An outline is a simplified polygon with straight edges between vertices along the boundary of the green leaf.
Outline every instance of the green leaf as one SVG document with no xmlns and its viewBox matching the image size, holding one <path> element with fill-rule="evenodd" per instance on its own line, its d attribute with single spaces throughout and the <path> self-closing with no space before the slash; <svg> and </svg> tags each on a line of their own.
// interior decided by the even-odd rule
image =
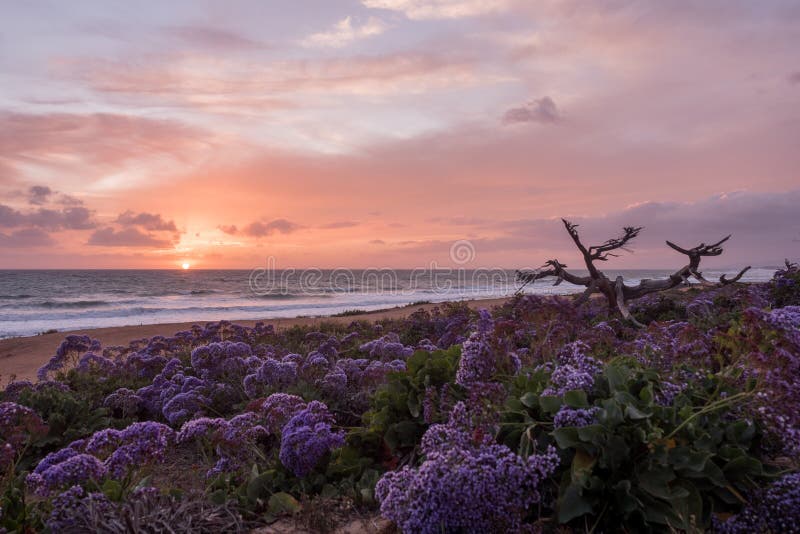
<svg viewBox="0 0 800 534">
<path fill-rule="evenodd" d="M 763 474 L 763 468 L 761 462 L 749 456 L 742 456 L 727 463 L 723 469 L 724 474 L 728 477 L 739 478 L 743 478 L 749 475 L 759 476 Z"/>
<path fill-rule="evenodd" d="M 531 392 L 526 392 L 520 399 L 520 401 L 525 407 L 533 409 L 539 406 L 539 396 Z"/>
<path fill-rule="evenodd" d="M 578 429 L 574 427 L 564 427 L 553 430 L 552 434 L 560 449 L 566 449 L 575 447 L 581 444 L 581 441 L 578 436 Z"/>
<path fill-rule="evenodd" d="M 613 427 L 623 422 L 622 412 L 617 402 L 612 399 L 606 399 L 601 402 L 603 410 L 599 415 L 598 420 L 610 427 Z"/>
<path fill-rule="evenodd" d="M 408 396 L 407 405 L 409 412 L 413 418 L 418 418 L 420 414 L 420 405 L 416 395 L 413 392 Z"/>
<path fill-rule="evenodd" d="M 573 482 L 576 482 L 581 484 L 588 478 L 591 473 L 593 468 L 597 461 L 596 457 L 593 456 L 580 449 L 577 449 L 571 465 L 571 473 Z"/>
<path fill-rule="evenodd" d="M 539 396 L 539 404 L 545 413 L 553 414 L 559 411 L 563 403 L 562 398 L 555 396 Z"/>
<path fill-rule="evenodd" d="M 605 375 L 609 385 L 609 389 L 613 391 L 623 389 L 627 380 L 627 370 L 615 364 L 608 364 L 605 369 Z"/>
<path fill-rule="evenodd" d="M 635 420 L 639 420 L 648 418 L 652 416 L 652 413 L 648 413 L 641 410 L 632 404 L 625 407 L 625 415 L 630 419 Z"/>
<path fill-rule="evenodd" d="M 268 513 L 275 515 L 293 514 L 299 511 L 301 507 L 299 502 L 291 495 L 284 492 L 278 492 L 269 497 L 268 504 Z"/>
<path fill-rule="evenodd" d="M 639 487 L 651 495 L 658 498 L 665 499 L 669 499 L 673 497 L 668 484 L 676 478 L 672 470 L 668 469 L 653 469 L 639 474 Z"/>
<path fill-rule="evenodd" d="M 246 496 L 249 501 L 255 502 L 268 496 L 273 488 L 274 471 L 268 471 L 251 479 L 246 486 Z"/>
<path fill-rule="evenodd" d="M 653 388 L 652 384 L 649 384 L 642 389 L 639 394 L 639 398 L 647 405 L 652 405 L 654 398 Z"/>
<path fill-rule="evenodd" d="M 578 428 L 578 435 L 581 440 L 585 442 L 590 442 L 596 445 L 601 445 L 601 438 L 603 437 L 605 429 L 600 425 L 586 425 L 588 426 Z"/>
<path fill-rule="evenodd" d="M 589 406 L 585 390 L 580 389 L 568 391 L 564 395 L 564 401 L 569 407 L 574 408 L 588 408 Z"/>
<path fill-rule="evenodd" d="M 121 500 L 122 496 L 123 489 L 121 484 L 116 480 L 112 479 L 108 479 L 103 483 L 102 487 L 102 491 L 109 499 L 113 501 L 117 501 Z"/>
<path fill-rule="evenodd" d="M 559 498 L 558 503 L 558 518 L 560 523 L 567 523 L 573 519 L 592 512 L 592 504 L 582 496 L 580 486 L 571 483 Z"/>
</svg>

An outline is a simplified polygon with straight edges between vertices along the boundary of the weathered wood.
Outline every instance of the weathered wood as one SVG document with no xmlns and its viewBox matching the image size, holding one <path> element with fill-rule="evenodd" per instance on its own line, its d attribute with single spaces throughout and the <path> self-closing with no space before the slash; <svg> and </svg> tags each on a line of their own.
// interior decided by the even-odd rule
<svg viewBox="0 0 800 534">
<path fill-rule="evenodd" d="M 687 283 L 693 278 L 706 287 L 731 284 L 740 280 L 750 267 L 746 267 L 732 278 L 722 275 L 716 283 L 705 278 L 699 268 L 702 257 L 709 256 L 720 256 L 723 252 L 721 245 L 730 239 L 729 235 L 710 245 L 703 243 L 688 249 L 666 240 L 667 245 L 674 250 L 688 257 L 689 263 L 666 278 L 657 280 L 646 279 L 633 286 L 626 285 L 620 275 L 613 282 L 594 265 L 595 261 L 606 261 L 611 257 L 618 257 L 617 250 L 628 251 L 627 245 L 640 234 L 643 227 L 624 227 L 622 234 L 618 237 L 609 239 L 600 245 L 586 247 L 582 242 L 577 229 L 578 225 L 562 218 L 565 228 L 583 257 L 589 276 L 580 277 L 565 270 L 567 266 L 556 259 L 548 260 L 541 268 L 531 271 L 517 271 L 517 280 L 523 283 L 518 292 L 537 280 L 549 277 L 556 277 L 555 285 L 560 285 L 563 281 L 587 287 L 584 293 L 575 300 L 575 305 L 579 306 L 586 302 L 593 293 L 601 293 L 606 297 L 610 309 L 616 309 L 626 319 L 638 326 L 644 326 L 633 317 L 628 308 L 627 303 L 650 294 L 674 288 Z"/>
</svg>

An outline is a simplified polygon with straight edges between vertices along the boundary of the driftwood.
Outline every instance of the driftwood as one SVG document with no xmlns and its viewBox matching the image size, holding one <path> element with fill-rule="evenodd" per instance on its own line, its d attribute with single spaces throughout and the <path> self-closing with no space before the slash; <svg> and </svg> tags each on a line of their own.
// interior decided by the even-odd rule
<svg viewBox="0 0 800 534">
<path fill-rule="evenodd" d="M 578 276 L 567 271 L 567 266 L 556 259 L 549 260 L 540 269 L 521 271 L 517 271 L 517 278 L 522 284 L 520 291 L 527 285 L 543 278 L 552 277 L 556 278 L 554 286 L 566 281 L 572 284 L 586 287 L 585 291 L 575 300 L 575 305 L 580 305 L 587 301 L 592 294 L 601 293 L 607 299 L 610 309 L 618 310 L 624 318 L 639 326 L 643 326 L 631 314 L 628 308 L 628 302 L 652 293 L 668 290 L 687 283 L 692 277 L 704 286 L 715 286 L 731 284 L 738 281 L 751 266 L 746 267 L 732 278 L 722 275 L 717 283 L 707 280 L 699 269 L 701 258 L 707 256 L 720 256 L 723 251 L 721 245 L 731 238 L 730 234 L 718 242 L 708 245 L 703 243 L 693 248 L 685 249 L 669 241 L 665 243 L 676 251 L 688 257 L 689 263 L 665 279 L 651 280 L 643 280 L 634 286 L 625 285 L 622 275 L 612 280 L 596 267 L 595 262 L 606 261 L 610 258 L 619 256 L 618 251 L 628 251 L 627 245 L 638 236 L 643 227 L 624 227 L 622 235 L 595 246 L 586 246 L 582 243 L 577 230 L 578 225 L 562 219 L 564 225 L 574 243 L 581 253 L 588 272 L 588 276 Z"/>
</svg>

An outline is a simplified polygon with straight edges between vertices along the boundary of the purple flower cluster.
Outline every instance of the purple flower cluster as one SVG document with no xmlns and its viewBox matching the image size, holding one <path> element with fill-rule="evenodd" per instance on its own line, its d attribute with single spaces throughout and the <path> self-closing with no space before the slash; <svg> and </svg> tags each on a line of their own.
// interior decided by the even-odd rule
<svg viewBox="0 0 800 534">
<path fill-rule="evenodd" d="M 360 351 L 368 353 L 371 359 L 382 359 L 387 360 L 404 359 L 410 356 L 414 353 L 414 348 L 401 344 L 399 336 L 392 332 L 377 339 L 362 344 L 359 348 Z"/>
<path fill-rule="evenodd" d="M 479 315 L 475 325 L 475 331 L 462 343 L 461 356 L 456 376 L 456 383 L 466 387 L 476 386 L 479 390 L 485 384 L 495 380 L 498 373 L 513 374 L 519 371 L 521 364 L 519 357 L 509 350 L 508 344 L 505 339 L 498 339 L 493 335 L 495 331 L 495 323 L 490 314 L 487 310 L 483 309 L 478 311 Z"/>
<path fill-rule="evenodd" d="M 781 533 L 800 533 L 800 473 L 792 473 L 785 476 L 755 494 L 748 505 L 738 514 L 724 522 L 715 521 L 715 532 L 722 534 Z"/>
<path fill-rule="evenodd" d="M 47 426 L 36 412 L 29 408 L 12 402 L 0 402 L 0 475 L 4 474 L 7 468 L 13 464 L 26 446 L 35 439 L 42 437 L 47 433 Z"/>
<path fill-rule="evenodd" d="M 686 322 L 667 321 L 651 323 L 646 331 L 638 333 L 635 339 L 620 346 L 620 352 L 630 354 L 636 357 L 639 362 L 646 366 L 653 367 L 661 371 L 670 371 L 674 366 L 684 362 L 693 362 L 704 365 L 710 364 L 712 360 L 713 348 L 713 340 L 711 335 Z"/>
<path fill-rule="evenodd" d="M 37 466 L 34 471 L 27 476 L 26 481 L 31 490 L 38 495 L 45 497 L 49 496 L 53 491 L 58 490 L 74 485 L 79 485 L 91 480 L 100 481 L 106 476 L 106 469 L 103 463 L 93 455 L 79 452 L 69 447 L 46 456 Z"/>
<path fill-rule="evenodd" d="M 80 532 L 85 528 L 84 519 L 91 515 L 93 511 L 110 509 L 112 504 L 102 492 L 87 492 L 80 485 L 74 485 L 54 498 L 52 502 L 52 510 L 45 524 L 50 531 L 55 533 L 66 532 Z"/>
<path fill-rule="evenodd" d="M 248 344 L 241 342 L 222 341 L 224 342 L 213 343 L 195 348 L 191 354 L 191 365 L 197 376 L 209 380 L 220 380 L 229 377 L 233 377 L 238 380 L 243 375 L 247 368 L 246 360 L 252 356 L 252 350 Z"/>
<path fill-rule="evenodd" d="M 301 397 L 294 395 L 283 393 L 274 393 L 268 397 L 262 404 L 259 411 L 263 414 L 265 422 L 263 426 L 271 433 L 278 433 L 289 420 L 298 412 L 306 408 L 307 404 Z"/>
<path fill-rule="evenodd" d="M 104 356 L 89 352 L 80 358 L 75 369 L 81 373 L 95 373 L 106 379 L 117 371 L 117 364 L 112 360 Z"/>
<path fill-rule="evenodd" d="M 105 429 L 97 432 L 85 440 L 79 440 L 60 450 L 48 455 L 39 462 L 33 472 L 27 476 L 27 482 L 34 492 L 43 496 L 48 496 L 55 490 L 92 480 L 98 481 L 108 476 L 121 479 L 129 472 L 149 463 L 161 461 L 174 439 L 174 432 L 168 427 L 159 423 L 149 421 L 140 423 L 135 423 L 123 430 Z"/>
<path fill-rule="evenodd" d="M 251 412 L 246 412 L 228 420 L 221 418 L 208 418 L 204 417 L 192 420 L 184 424 L 177 436 L 176 443 L 181 444 L 193 442 L 204 442 L 212 446 L 219 459 L 213 468 L 207 472 L 207 477 L 210 478 L 222 473 L 241 471 L 257 458 L 259 441 L 269 435 L 267 428 L 262 425 L 262 417 L 258 414 Z"/>
<path fill-rule="evenodd" d="M 457 403 L 447 424 L 432 425 L 423 437 L 422 448 L 426 458 L 418 469 L 405 467 L 399 471 L 387 473 L 377 484 L 375 492 L 380 503 L 382 515 L 394 521 L 403 532 L 427 533 L 450 532 L 481 532 L 520 531 L 524 517 L 532 505 L 541 501 L 540 488 L 544 480 L 554 472 L 559 463 L 558 455 L 552 446 L 544 455 L 533 455 L 525 459 L 515 454 L 506 446 L 493 443 L 489 437 L 476 441 L 463 403 Z"/>
<path fill-rule="evenodd" d="M 270 389 L 275 390 L 284 388 L 295 383 L 298 377 L 298 363 L 294 358 L 295 356 L 302 360 L 302 356 L 290 354 L 286 356 L 281 360 L 270 358 L 265 359 L 256 370 L 244 377 L 243 386 L 246 394 L 251 398 L 255 398 L 261 395 L 265 389 Z"/>
<path fill-rule="evenodd" d="M 557 355 L 555 367 L 550 376 L 548 387 L 543 390 L 542 395 L 551 396 L 560 396 L 569 391 L 578 389 L 589 390 L 593 387 L 595 378 L 602 368 L 601 363 L 586 354 L 591 348 L 581 340 L 563 346 Z"/>
<path fill-rule="evenodd" d="M 87 352 L 100 352 L 100 343 L 96 340 L 92 339 L 88 336 L 72 335 L 68 335 L 65 339 L 58 347 L 54 356 L 50 359 L 48 363 L 39 369 L 37 373 L 37 378 L 43 381 L 48 379 L 51 375 L 61 371 L 66 371 L 70 365 L 73 365 L 79 357 Z"/>
<path fill-rule="evenodd" d="M 131 417 L 138 413 L 143 408 L 144 400 L 132 390 L 127 388 L 120 388 L 107 396 L 104 401 L 103 405 L 122 417 Z"/>
<path fill-rule="evenodd" d="M 175 439 L 175 432 L 165 425 L 156 422 L 148 421 L 133 424 L 122 430 L 108 429 L 98 431 L 89 438 L 84 448 L 85 452 L 104 460 L 104 464 L 109 475 L 117 478 L 121 478 L 130 471 L 148 463 L 162 461 L 166 452 Z"/>
<path fill-rule="evenodd" d="M 292 417 L 283 428 L 281 434 L 281 443 L 279 457 L 281 463 L 298 477 L 303 477 L 310 474 L 328 452 L 344 445 L 344 431 L 332 431 L 332 426 L 335 422 L 334 417 L 330 414 L 326 405 L 318 401 L 311 401 L 307 406 Z"/>
<path fill-rule="evenodd" d="M 600 411 L 599 407 L 593 407 L 585 409 L 577 409 L 566 406 L 562 406 L 558 412 L 554 416 L 554 428 L 571 427 L 584 427 L 595 423 L 597 416 Z"/>
<path fill-rule="evenodd" d="M 173 358 L 153 380 L 152 384 L 139 389 L 135 394 L 141 399 L 143 408 L 152 414 L 160 414 L 172 425 L 176 426 L 196 416 L 201 415 L 210 406 L 215 395 L 233 395 L 231 385 L 186 374 L 178 358 Z"/>
<path fill-rule="evenodd" d="M 757 416 L 765 425 L 771 438 L 788 454 L 793 455 L 800 453 L 800 389 L 796 386 L 800 378 L 800 306 L 788 306 L 768 311 L 751 308 L 745 311 L 737 342 L 746 342 L 741 349 L 745 369 L 759 380 L 760 386 L 753 407 Z"/>
</svg>

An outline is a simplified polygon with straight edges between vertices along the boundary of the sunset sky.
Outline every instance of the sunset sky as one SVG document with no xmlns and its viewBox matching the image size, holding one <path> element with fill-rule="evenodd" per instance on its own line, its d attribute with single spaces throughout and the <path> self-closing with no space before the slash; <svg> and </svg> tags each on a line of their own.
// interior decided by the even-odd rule
<svg viewBox="0 0 800 534">
<path fill-rule="evenodd" d="M 689 246 L 735 234 L 715 266 L 762 265 L 800 256 L 800 2 L 701 0 L 695 2 L 454 0 L 250 1 L 0 1 L 0 268 L 176 268 L 186 261 L 196 268 L 254 268 L 273 255 L 279 267 L 413 267 L 448 263 L 451 242 L 466 238 L 476 247 L 473 266 L 530 267 L 556 255 L 569 265 L 578 262 L 557 217 L 573 217 L 590 241 L 603 241 L 624 225 L 646 226 L 633 254 L 614 262 L 615 267 L 678 267 L 684 259 L 663 245 L 664 238 Z"/>
</svg>

